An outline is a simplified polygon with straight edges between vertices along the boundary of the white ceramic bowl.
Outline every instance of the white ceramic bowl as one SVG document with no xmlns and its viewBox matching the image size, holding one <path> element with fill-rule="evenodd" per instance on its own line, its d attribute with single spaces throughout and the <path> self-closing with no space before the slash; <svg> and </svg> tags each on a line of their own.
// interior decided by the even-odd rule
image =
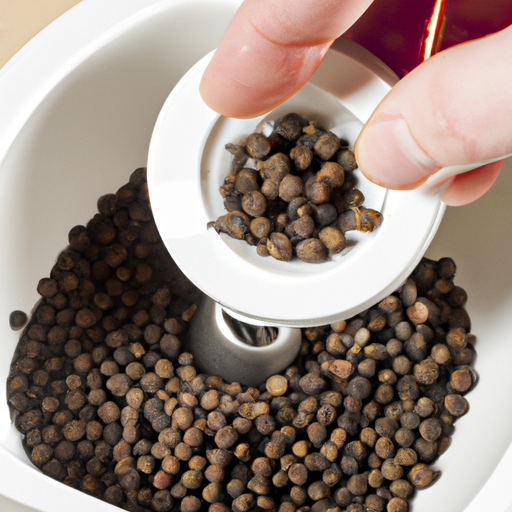
<svg viewBox="0 0 512 512">
<path fill-rule="evenodd" d="M 136 167 L 146 164 L 149 141 L 158 112 L 174 84 L 195 62 L 217 46 L 239 0 L 85 0 L 42 31 L 0 71 L 0 229 L 1 237 L 0 266 L 0 396 L 5 396 L 5 382 L 19 333 L 9 330 L 8 315 L 17 308 L 29 312 L 38 298 L 35 290 L 38 280 L 49 273 L 58 251 L 66 245 L 69 227 L 86 222 L 94 214 L 97 197 L 116 190 Z M 470 295 L 468 306 L 477 338 L 479 385 L 468 395 L 471 411 L 457 422 L 452 444 L 436 465 L 444 474 L 432 488 L 418 493 L 411 508 L 415 512 L 480 512 L 487 510 L 506 512 L 512 500 L 508 487 L 508 476 L 512 471 L 512 409 L 509 391 L 512 387 L 512 345 L 507 324 L 512 304 L 512 274 L 508 268 L 512 257 L 512 240 L 507 231 L 511 215 L 512 175 L 509 163 L 491 192 L 472 206 L 448 210 L 427 255 L 433 257 L 452 256 L 458 264 L 457 281 Z M 0 510 L 8 512 L 68 512 L 70 508 L 77 512 L 114 512 L 118 509 L 47 478 L 30 464 L 22 449 L 20 436 L 11 424 L 6 400 L 0 400 Z"/>
</svg>

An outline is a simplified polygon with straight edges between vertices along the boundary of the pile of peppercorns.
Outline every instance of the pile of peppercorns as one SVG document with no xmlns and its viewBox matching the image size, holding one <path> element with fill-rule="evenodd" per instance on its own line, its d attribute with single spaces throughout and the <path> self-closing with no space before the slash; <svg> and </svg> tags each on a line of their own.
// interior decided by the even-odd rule
<svg viewBox="0 0 512 512">
<path fill-rule="evenodd" d="M 431 465 L 448 446 L 455 420 L 469 409 L 464 395 L 475 385 L 473 336 L 465 307 L 466 292 L 454 283 L 455 263 L 449 258 L 422 261 L 400 290 L 355 317 L 327 326 L 304 329 L 301 351 L 294 363 L 256 388 L 223 381 L 219 376 L 198 374 L 192 357 L 180 340 L 194 314 L 198 291 L 179 271 L 164 248 L 152 219 L 144 169 L 137 169 L 119 192 L 100 197 L 97 213 L 86 226 L 76 226 L 69 232 L 69 247 L 60 253 L 50 275 L 38 283 L 41 299 L 19 341 L 7 383 L 9 405 L 31 461 L 46 475 L 129 511 L 234 512 L 254 511 L 305 512 L 405 512 L 415 491 L 431 484 L 439 474 Z"/>
<path fill-rule="evenodd" d="M 230 175 L 226 177 L 220 189 L 228 213 L 218 218 L 213 225 L 217 231 L 256 246 L 257 254 L 261 256 L 271 256 L 282 261 L 290 261 L 294 255 L 304 262 L 319 263 L 342 251 L 347 245 L 345 232 L 355 230 L 367 233 L 377 228 L 383 222 L 381 213 L 363 206 L 364 196 L 356 187 L 357 183 L 353 173 L 357 166 L 353 153 L 348 147 L 348 142 L 295 113 L 291 113 L 276 122 L 271 134 L 267 137 L 261 133 L 252 133 L 239 145 L 229 144 L 225 147 L 234 157 Z"/>
</svg>

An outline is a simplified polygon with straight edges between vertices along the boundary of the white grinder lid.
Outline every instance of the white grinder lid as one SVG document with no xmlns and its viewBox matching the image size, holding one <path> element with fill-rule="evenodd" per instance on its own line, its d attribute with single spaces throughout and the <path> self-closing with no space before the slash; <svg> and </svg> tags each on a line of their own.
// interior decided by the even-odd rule
<svg viewBox="0 0 512 512">
<path fill-rule="evenodd" d="M 265 116 L 242 120 L 220 116 L 203 102 L 199 93 L 199 83 L 212 54 L 207 55 L 188 72 L 171 92 L 161 111 L 154 129 L 148 156 L 148 184 L 154 217 L 163 242 L 182 271 L 195 285 L 235 316 L 251 318 L 255 323 L 297 327 L 323 325 L 352 316 L 368 308 L 399 287 L 423 256 L 442 218 L 444 207 L 437 195 L 422 188 L 410 191 L 387 190 L 368 181 L 357 170 L 358 186 L 365 196 L 364 206 L 383 212 L 384 220 L 375 232 L 368 234 L 349 232 L 346 237 L 353 242 L 343 252 L 320 264 L 305 263 L 297 259 L 287 262 L 258 256 L 254 247 L 208 228 L 207 224 L 226 213 L 219 188 L 228 174 L 232 157 L 223 147 L 228 143 L 237 143 L 268 121 L 276 120 L 289 112 L 295 112 L 310 120 L 318 120 L 325 127 L 353 144 L 361 128 L 390 87 L 375 71 L 346 51 L 329 50 L 309 83 L 283 104 Z"/>
</svg>

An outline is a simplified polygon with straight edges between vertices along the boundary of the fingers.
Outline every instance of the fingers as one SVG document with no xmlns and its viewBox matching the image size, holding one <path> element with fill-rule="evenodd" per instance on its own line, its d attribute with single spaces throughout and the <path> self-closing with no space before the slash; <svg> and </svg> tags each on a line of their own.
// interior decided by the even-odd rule
<svg viewBox="0 0 512 512">
<path fill-rule="evenodd" d="M 356 155 L 360 168 L 369 179 L 389 188 L 406 189 L 415 187 L 442 167 L 489 160 L 512 152 L 512 97 L 510 93 L 512 86 L 512 28 L 491 36 L 455 47 L 439 54 L 420 65 L 395 86 L 377 108 L 361 133 L 356 145 Z M 479 197 L 490 187 L 500 167 L 499 163 L 485 166 L 464 176 L 460 175 L 443 191 L 443 199 L 452 204 L 463 204 Z"/>
<path fill-rule="evenodd" d="M 447 182 L 445 186 L 441 187 L 440 198 L 443 202 L 450 206 L 460 206 L 471 203 L 486 193 L 492 185 L 497 177 L 503 165 L 503 160 L 491 163 L 471 171 L 455 176 L 453 180 Z"/>
<path fill-rule="evenodd" d="M 323 0 L 245 0 L 233 19 L 222 42 L 205 72 L 200 87 L 203 99 L 210 107 L 226 116 L 243 118 L 256 116 L 274 108 L 293 94 L 305 84 L 316 69 L 333 40 L 343 33 L 368 7 L 372 0 L 346 0 L 341 3 Z"/>
</svg>

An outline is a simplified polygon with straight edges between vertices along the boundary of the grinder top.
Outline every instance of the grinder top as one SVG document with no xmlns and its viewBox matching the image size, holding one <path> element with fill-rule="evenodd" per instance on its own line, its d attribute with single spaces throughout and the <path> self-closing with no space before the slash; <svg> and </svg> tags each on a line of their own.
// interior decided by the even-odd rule
<svg viewBox="0 0 512 512">
<path fill-rule="evenodd" d="M 356 45 L 347 40 L 341 51 L 329 50 L 316 72 L 306 85 L 283 104 L 266 115 L 247 120 L 223 117 L 208 107 L 199 94 L 199 83 L 212 54 L 207 55 L 185 74 L 165 102 L 154 129 L 148 156 L 148 185 L 154 217 L 163 242 L 180 268 L 195 285 L 220 304 L 233 316 L 262 324 L 297 327 L 323 325 L 352 316 L 368 308 L 399 287 L 423 256 L 440 223 L 445 209 L 438 196 L 426 186 L 410 191 L 387 190 L 370 182 L 357 170 L 358 187 L 365 196 L 365 206 L 380 211 L 385 219 L 374 233 L 355 235 L 357 241 L 329 260 L 318 264 L 305 263 L 297 259 L 287 262 L 257 256 L 255 248 L 207 227 L 226 211 L 218 189 L 229 172 L 231 157 L 224 148 L 227 143 L 237 143 L 251 133 L 291 112 L 319 121 L 324 127 L 353 144 L 363 125 L 392 85 L 383 77 L 383 65 L 376 59 L 371 59 Z"/>
</svg>

